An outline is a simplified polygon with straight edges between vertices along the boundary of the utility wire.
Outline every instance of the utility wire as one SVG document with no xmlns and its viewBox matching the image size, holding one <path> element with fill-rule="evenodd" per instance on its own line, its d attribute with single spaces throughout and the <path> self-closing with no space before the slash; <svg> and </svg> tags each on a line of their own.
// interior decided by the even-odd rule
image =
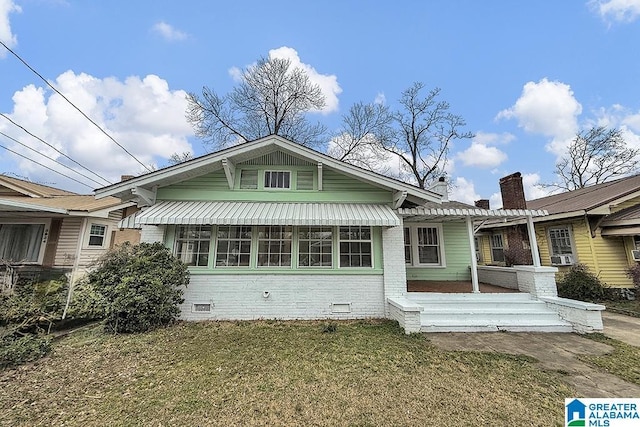
<svg viewBox="0 0 640 427">
<path fill-rule="evenodd" d="M 35 135 L 21 125 L 17 123 L 9 117 L 4 114 L 0 112 L 0 115 L 17 127 L 18 127 L 31 136 L 36 139 L 43 143 L 74 163 L 106 182 L 108 184 L 112 184 L 112 182 L 86 167 L 59 150 L 54 146 L 47 142 L 41 138 Z M 79 174 L 99 185 L 105 185 L 97 181 L 82 174 Z M 4 136 L 15 141 L 16 140 L 6 135 Z M 23 145 L 25 144 L 19 143 Z"/>
<path fill-rule="evenodd" d="M 45 168 L 53 172 L 72 180 L 80 184 L 93 190 L 94 189 L 90 186 L 84 183 L 66 175 L 38 162 L 23 155 L 0 144 L 0 148 L 2 148 L 14 154 L 24 158 Z"/>
<path fill-rule="evenodd" d="M 33 68 L 23 59 L 3 42 L 0 39 L 0 44 L 4 47 L 30 70 L 35 74 L 48 86 L 58 94 L 74 108 L 95 126 L 105 135 L 119 147 L 146 169 L 149 172 L 153 172 L 148 166 L 143 163 L 123 146 L 119 143 L 101 127 L 74 104 L 70 100 L 51 84 L 39 73 Z"/>
<path fill-rule="evenodd" d="M 6 138 L 11 140 L 36 153 L 50 160 L 63 167 L 72 171 L 97 184 L 98 185 L 103 185 L 103 184 L 90 177 L 85 175 L 58 161 L 50 158 L 43 153 L 35 149 L 8 135 L 0 131 L 0 135 L 4 136 Z"/>
</svg>

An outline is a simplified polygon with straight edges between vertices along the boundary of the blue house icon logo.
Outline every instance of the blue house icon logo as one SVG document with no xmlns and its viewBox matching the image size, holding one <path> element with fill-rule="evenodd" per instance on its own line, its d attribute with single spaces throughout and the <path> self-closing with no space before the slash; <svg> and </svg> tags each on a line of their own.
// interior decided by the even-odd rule
<svg viewBox="0 0 640 427">
<path fill-rule="evenodd" d="M 586 405 L 579 400 L 575 399 L 566 405 L 566 410 L 567 422 L 566 426 L 574 427 L 577 426 L 585 426 L 586 414 Z"/>
</svg>

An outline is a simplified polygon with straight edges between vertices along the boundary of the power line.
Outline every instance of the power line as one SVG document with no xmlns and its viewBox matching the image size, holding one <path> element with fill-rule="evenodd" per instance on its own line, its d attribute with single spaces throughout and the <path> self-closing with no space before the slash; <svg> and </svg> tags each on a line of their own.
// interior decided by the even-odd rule
<svg viewBox="0 0 640 427">
<path fill-rule="evenodd" d="M 36 139 L 40 141 L 74 163 L 101 179 L 107 183 L 112 185 L 112 182 L 86 167 L 59 150 L 54 146 L 47 142 L 41 138 L 35 135 L 21 125 L 17 123 L 9 117 L 4 114 L 0 112 L 0 115 L 10 122 L 14 125 L 18 127 L 31 136 Z M 96 181 L 82 174 L 79 174 L 99 185 L 103 185 L 105 184 Z M 13 139 L 13 138 L 7 136 L 8 138 Z"/>
<path fill-rule="evenodd" d="M 90 186 L 75 179 L 64 174 L 38 162 L 23 155 L 0 144 L 0 148 L 2 148 L 14 154 L 24 158 L 45 168 L 53 172 L 72 180 L 80 184 L 93 190 L 94 189 Z"/>
<path fill-rule="evenodd" d="M 3 42 L 0 39 L 0 43 L 13 55 L 35 74 L 48 86 L 58 94 L 74 108 L 96 127 L 113 142 L 141 165 L 149 172 L 152 172 L 152 170 L 131 153 L 123 146 L 119 143 L 101 127 L 74 104 L 70 100 L 51 84 L 39 73 L 33 68 L 23 59 Z"/>
<path fill-rule="evenodd" d="M 37 150 L 6 134 L 0 131 L 0 135 L 4 136 L 6 138 L 11 140 L 36 153 L 44 157 L 46 157 L 50 160 L 73 172 L 78 174 L 100 186 L 104 185 L 90 177 L 83 174 L 56 160 L 50 158 L 44 154 Z"/>
</svg>

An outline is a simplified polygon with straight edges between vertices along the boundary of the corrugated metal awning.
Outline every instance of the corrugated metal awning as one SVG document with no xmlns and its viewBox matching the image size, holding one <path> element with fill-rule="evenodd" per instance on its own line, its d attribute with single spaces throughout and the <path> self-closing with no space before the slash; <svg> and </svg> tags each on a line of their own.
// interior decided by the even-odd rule
<svg viewBox="0 0 640 427">
<path fill-rule="evenodd" d="M 165 201 L 152 206 L 120 221 L 119 226 L 123 228 L 138 228 L 143 225 L 194 224 L 243 225 L 316 225 L 339 226 L 355 225 L 391 227 L 400 225 L 400 219 L 389 206 L 374 204 L 320 203 L 241 202 Z"/>
</svg>

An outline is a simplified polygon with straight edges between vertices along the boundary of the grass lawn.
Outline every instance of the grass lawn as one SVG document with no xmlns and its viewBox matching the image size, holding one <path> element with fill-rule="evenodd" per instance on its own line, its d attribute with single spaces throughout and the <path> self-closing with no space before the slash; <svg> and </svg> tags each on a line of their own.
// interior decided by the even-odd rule
<svg viewBox="0 0 640 427">
<path fill-rule="evenodd" d="M 76 333 L 57 342 L 52 355 L 33 364 L 0 372 L 0 425 L 13 426 L 63 425 L 67 426 L 138 425 L 168 426 L 303 425 L 394 426 L 413 425 L 472 426 L 495 425 L 562 425 L 565 398 L 576 393 L 561 382 L 557 373 L 540 371 L 529 357 L 473 352 L 447 352 L 434 347 L 421 335 L 406 336 L 392 321 L 373 321 L 336 322 L 337 330 L 331 333 L 323 333 L 323 322 L 263 322 L 183 323 L 147 334 L 108 336 L 95 329 Z"/>
<path fill-rule="evenodd" d="M 640 317 L 640 298 L 632 301 L 604 301 L 600 303 L 605 305 L 610 311 L 632 316 L 636 317 Z"/>
<path fill-rule="evenodd" d="M 581 355 L 579 359 L 607 372 L 617 376 L 626 381 L 640 385 L 640 348 L 625 343 L 614 339 L 609 338 L 602 334 L 587 334 L 585 336 L 593 340 L 607 344 L 614 348 L 613 352 L 600 356 L 595 356 Z"/>
</svg>

